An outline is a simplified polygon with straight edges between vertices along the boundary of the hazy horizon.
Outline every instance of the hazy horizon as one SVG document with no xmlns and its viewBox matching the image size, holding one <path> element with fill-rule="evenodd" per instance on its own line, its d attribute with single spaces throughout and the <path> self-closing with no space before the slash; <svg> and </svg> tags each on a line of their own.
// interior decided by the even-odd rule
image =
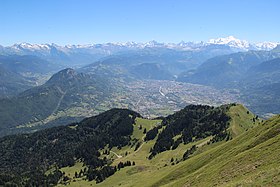
<svg viewBox="0 0 280 187">
<path fill-rule="evenodd" d="M 15 45 L 22 44 L 27 43 L 25 44 L 38 45 L 42 45 L 46 44 L 62 46 L 80 45 L 83 46 L 90 45 L 107 44 L 123 44 L 130 43 L 143 44 L 155 41 L 156 42 L 164 44 L 178 44 L 182 42 L 186 42 L 201 43 L 199 42 L 209 43 L 211 39 L 219 39 L 224 38 L 233 37 L 238 40 L 245 41 L 246 41 L 252 44 L 262 43 L 269 42 L 278 43 L 279 45 L 279 41 L 274 41 L 276 42 L 270 41 L 264 41 L 252 42 L 245 39 L 241 39 L 233 36 L 224 36 L 226 37 L 212 38 L 207 39 L 209 40 L 201 41 L 203 40 L 198 41 L 188 40 L 190 41 L 184 40 L 182 40 L 178 42 L 172 42 L 164 41 L 166 42 L 154 40 L 146 41 L 140 41 L 142 42 L 136 41 L 126 41 L 118 42 L 120 41 L 114 42 L 94 43 L 75 43 L 63 44 L 61 45 L 54 42 L 46 43 L 35 43 L 27 42 L 25 41 L 16 43 L 9 45 L 1 45 L 1 42 L 0 45 L 4 47 L 9 47 Z"/>
</svg>

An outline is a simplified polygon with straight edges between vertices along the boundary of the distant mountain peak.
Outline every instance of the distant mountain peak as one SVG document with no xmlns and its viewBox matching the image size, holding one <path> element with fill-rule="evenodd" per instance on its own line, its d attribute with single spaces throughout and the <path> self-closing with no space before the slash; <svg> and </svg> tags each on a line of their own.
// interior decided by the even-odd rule
<svg viewBox="0 0 280 187">
<path fill-rule="evenodd" d="M 242 40 L 235 38 L 237 37 L 232 36 L 228 36 L 228 37 L 221 38 L 211 39 L 207 42 L 209 43 L 216 44 L 227 44 L 233 41 L 240 41 Z"/>
<path fill-rule="evenodd" d="M 73 75 L 76 74 L 75 70 L 71 68 L 67 68 L 61 71 L 62 72 L 64 73 L 64 72 L 69 75 Z"/>
<path fill-rule="evenodd" d="M 210 38 L 209 43 L 222 43 L 220 42 L 226 43 L 230 43 L 228 42 L 233 41 L 240 40 L 233 36 L 229 36 L 227 37 L 221 38 L 211 39 Z"/>
<path fill-rule="evenodd" d="M 46 84 L 51 84 L 60 85 L 64 87 L 70 84 L 70 85 L 76 82 L 77 83 L 82 81 L 87 77 L 82 73 L 77 73 L 74 69 L 70 68 L 65 68 L 67 69 L 64 69 L 55 74 L 48 80 Z"/>
<path fill-rule="evenodd" d="M 275 45 L 277 46 L 273 48 L 273 51 L 278 52 L 280 52 L 280 44 L 277 44 L 279 45 Z"/>
<path fill-rule="evenodd" d="M 50 49 L 53 44 L 32 44 L 24 42 L 22 43 L 15 44 L 12 46 L 10 47 L 17 50 L 28 50 L 32 51 L 41 50 L 50 50 Z"/>
<path fill-rule="evenodd" d="M 273 42 L 267 42 L 251 43 L 246 40 L 241 40 L 233 36 L 229 36 L 227 37 L 214 39 L 210 39 L 207 43 L 209 45 L 213 44 L 220 45 L 226 45 L 236 49 L 240 49 L 245 51 L 250 50 L 264 50 L 268 51 L 274 49 L 277 45 L 279 43 Z"/>
<path fill-rule="evenodd" d="M 278 43 L 272 42 L 263 42 L 255 44 L 256 48 L 259 50 L 268 50 L 266 51 L 270 50 L 275 49 L 273 48 L 277 47 Z"/>
<path fill-rule="evenodd" d="M 245 40 L 241 40 L 236 38 L 233 36 L 229 36 L 224 38 L 210 39 L 208 42 L 208 44 L 226 45 L 227 45 L 231 46 L 230 47 L 243 49 L 246 50 L 250 47 L 250 43 L 249 42 Z"/>
<path fill-rule="evenodd" d="M 77 73 L 74 69 L 70 68 L 65 68 L 67 69 L 64 69 L 53 75 L 55 76 L 59 76 L 68 77 L 68 78 L 73 77 L 77 75 Z"/>
</svg>

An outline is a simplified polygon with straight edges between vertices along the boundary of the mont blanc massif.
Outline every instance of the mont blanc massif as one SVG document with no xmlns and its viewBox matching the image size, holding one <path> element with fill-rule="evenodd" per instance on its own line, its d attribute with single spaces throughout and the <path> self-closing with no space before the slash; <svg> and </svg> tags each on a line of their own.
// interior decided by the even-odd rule
<svg viewBox="0 0 280 187">
<path fill-rule="evenodd" d="M 280 44 L 271 42 L 253 43 L 230 36 L 225 38 L 212 39 L 207 42 L 197 42 L 163 43 L 152 41 L 145 43 L 134 42 L 60 46 L 55 44 L 36 44 L 22 43 L 4 47 L 0 45 L 0 186 L 103 186 L 107 187 L 116 186 L 148 186 L 152 187 L 165 186 L 275 186 L 280 184 Z"/>
</svg>

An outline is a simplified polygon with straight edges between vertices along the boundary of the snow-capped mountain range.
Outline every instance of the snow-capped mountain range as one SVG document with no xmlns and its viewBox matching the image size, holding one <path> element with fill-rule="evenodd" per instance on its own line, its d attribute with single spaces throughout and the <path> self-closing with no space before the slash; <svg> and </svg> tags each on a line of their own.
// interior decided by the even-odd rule
<svg viewBox="0 0 280 187">
<path fill-rule="evenodd" d="M 76 67 L 80 67 L 86 64 L 89 64 L 111 55 L 120 53 L 125 54 L 128 52 L 140 52 L 144 50 L 149 53 L 157 54 L 164 54 L 168 53 L 174 55 L 174 54 L 183 53 L 191 59 L 194 54 L 198 57 L 201 57 L 200 61 L 219 55 L 223 55 L 238 52 L 245 52 L 251 50 L 260 50 L 269 51 L 276 47 L 278 43 L 269 42 L 257 43 L 251 43 L 247 41 L 238 39 L 232 36 L 224 38 L 212 39 L 207 42 L 185 42 L 183 41 L 179 43 L 163 43 L 155 41 L 151 41 L 146 43 L 129 42 L 121 43 L 88 44 L 86 45 L 72 45 L 60 46 L 56 44 L 39 44 L 21 43 L 6 47 L 0 46 L 0 55 L 30 55 L 37 56 L 54 63 L 63 64 L 69 64 L 66 66 Z"/>
<path fill-rule="evenodd" d="M 190 50 L 195 50 L 209 46 L 216 45 L 227 46 L 238 51 L 259 50 L 270 50 L 276 47 L 280 43 L 271 42 L 251 43 L 245 40 L 241 40 L 231 36 L 223 38 L 211 39 L 207 42 L 185 42 L 183 41 L 179 43 L 161 43 L 156 41 L 152 41 L 145 43 L 128 42 L 124 43 L 112 43 L 98 44 L 76 45 L 71 45 L 61 46 L 54 44 L 33 44 L 25 43 L 15 44 L 12 46 L 5 47 L 1 47 L 0 50 L 4 51 L 3 50 L 11 52 L 30 51 L 43 51 L 47 52 L 55 48 L 62 51 L 66 52 L 74 49 L 79 50 L 102 49 L 106 51 L 109 50 L 115 50 L 125 48 L 135 48 L 135 49 L 148 47 L 152 48 L 153 47 L 159 47 L 175 49 Z"/>
<path fill-rule="evenodd" d="M 232 36 L 228 36 L 230 37 L 214 39 L 210 39 L 208 43 L 207 41 L 207 44 L 227 45 L 233 48 L 234 48 L 246 51 L 249 50 L 271 50 L 276 47 L 279 43 L 268 42 L 254 43 L 249 43 L 249 42 L 245 40 L 241 40 L 236 38 Z"/>
</svg>

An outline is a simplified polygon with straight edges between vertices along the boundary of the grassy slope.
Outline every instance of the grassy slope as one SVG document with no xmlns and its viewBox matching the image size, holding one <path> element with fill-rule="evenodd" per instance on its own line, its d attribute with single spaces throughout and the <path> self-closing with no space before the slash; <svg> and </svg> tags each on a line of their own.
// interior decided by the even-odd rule
<svg viewBox="0 0 280 187">
<path fill-rule="evenodd" d="M 279 159 L 280 145 L 280 115 L 266 122 L 262 125 L 258 126 L 234 139 L 202 153 L 186 161 L 181 165 L 176 168 L 157 182 L 152 185 L 154 186 L 235 186 L 239 185 L 246 186 L 258 185 L 275 186 L 280 183 L 280 163 Z"/>
<path fill-rule="evenodd" d="M 173 157 L 175 161 L 181 159 L 185 151 L 195 144 L 193 143 L 185 145 L 181 144 L 176 150 L 172 150 L 165 152 L 161 153 L 151 160 L 147 159 L 150 149 L 154 144 L 155 140 L 151 141 L 142 143 L 143 145 L 135 152 L 133 147 L 125 147 L 120 150 L 113 148 L 114 152 L 123 157 L 118 159 L 113 153 L 109 155 L 116 159 L 113 164 L 117 164 L 121 161 L 123 162 L 128 160 L 136 162 L 136 166 L 128 167 L 122 169 L 101 183 L 97 184 L 96 185 L 94 181 L 90 182 L 78 179 L 76 179 L 76 182 L 71 182 L 69 186 L 103 186 L 107 187 L 112 186 L 143 186 L 143 179 L 145 179 L 145 184 L 151 184 L 157 181 L 160 177 L 165 175 L 169 173 L 171 168 L 175 168 L 176 165 L 172 166 L 170 160 Z M 141 139 L 144 137 L 143 130 L 145 128 L 148 130 L 154 126 L 160 123 L 160 120 L 150 120 L 138 118 L 137 117 L 136 124 L 134 127 L 134 132 L 132 138 L 136 138 Z M 69 177 L 73 176 L 75 171 L 80 171 L 81 167 L 80 163 L 78 163 L 72 167 L 63 168 L 63 170 Z M 207 138 L 194 143 L 197 145 L 202 145 L 206 143 L 211 138 Z M 142 129 L 140 131 L 139 126 L 142 125 Z M 127 156 L 125 156 L 125 152 L 129 152 Z"/>
<path fill-rule="evenodd" d="M 255 122 L 253 122 L 253 118 L 255 118 L 255 115 L 247 109 L 247 108 L 240 104 L 235 105 L 237 106 L 233 106 L 229 109 L 228 114 L 230 116 L 231 116 L 230 128 L 229 128 L 231 133 L 233 137 L 235 137 L 241 134 L 250 128 L 254 127 L 255 125 L 260 124 L 260 120 L 255 120 Z"/>
<path fill-rule="evenodd" d="M 136 166 L 127 167 L 119 171 L 101 183 L 97 184 L 79 179 L 75 182 L 71 182 L 69 186 L 104 186 L 108 187 L 113 186 L 188 186 L 211 186 L 215 185 L 222 186 L 235 186 L 239 184 L 245 185 L 249 185 L 253 182 L 256 184 L 265 184 L 272 185 L 279 181 L 280 167 L 280 163 L 277 158 L 279 151 L 279 135 L 274 136 L 273 132 L 278 132 L 280 125 L 272 127 L 274 123 L 278 123 L 279 119 L 270 120 L 263 125 L 256 125 L 260 122 L 253 123 L 252 118 L 255 116 L 251 113 L 247 114 L 248 110 L 241 105 L 231 107 L 229 114 L 233 117 L 230 126 L 233 133 L 234 139 L 230 141 L 217 143 L 204 146 L 210 138 L 186 145 L 181 144 L 177 149 L 161 153 L 151 160 L 147 159 L 150 149 L 154 145 L 155 140 L 145 143 L 134 153 L 134 147 L 126 147 L 120 150 L 115 149 L 113 150 L 123 158 L 117 158 L 113 164 L 128 160 L 136 162 Z M 144 127 L 148 130 L 159 123 L 159 121 L 142 119 L 138 118 L 134 130 L 133 137 L 141 140 L 144 137 L 143 132 Z M 170 159 L 179 160 L 187 149 L 194 144 L 199 146 L 198 150 L 190 159 L 171 166 Z M 75 170 L 79 171 L 82 166 L 78 163 L 73 168 L 63 168 L 63 170 L 72 177 Z M 143 128 L 139 130 L 140 123 Z M 125 152 L 129 153 L 125 157 Z M 112 158 L 115 155 L 111 154 Z M 250 127 L 251 129 L 246 132 Z"/>
</svg>

